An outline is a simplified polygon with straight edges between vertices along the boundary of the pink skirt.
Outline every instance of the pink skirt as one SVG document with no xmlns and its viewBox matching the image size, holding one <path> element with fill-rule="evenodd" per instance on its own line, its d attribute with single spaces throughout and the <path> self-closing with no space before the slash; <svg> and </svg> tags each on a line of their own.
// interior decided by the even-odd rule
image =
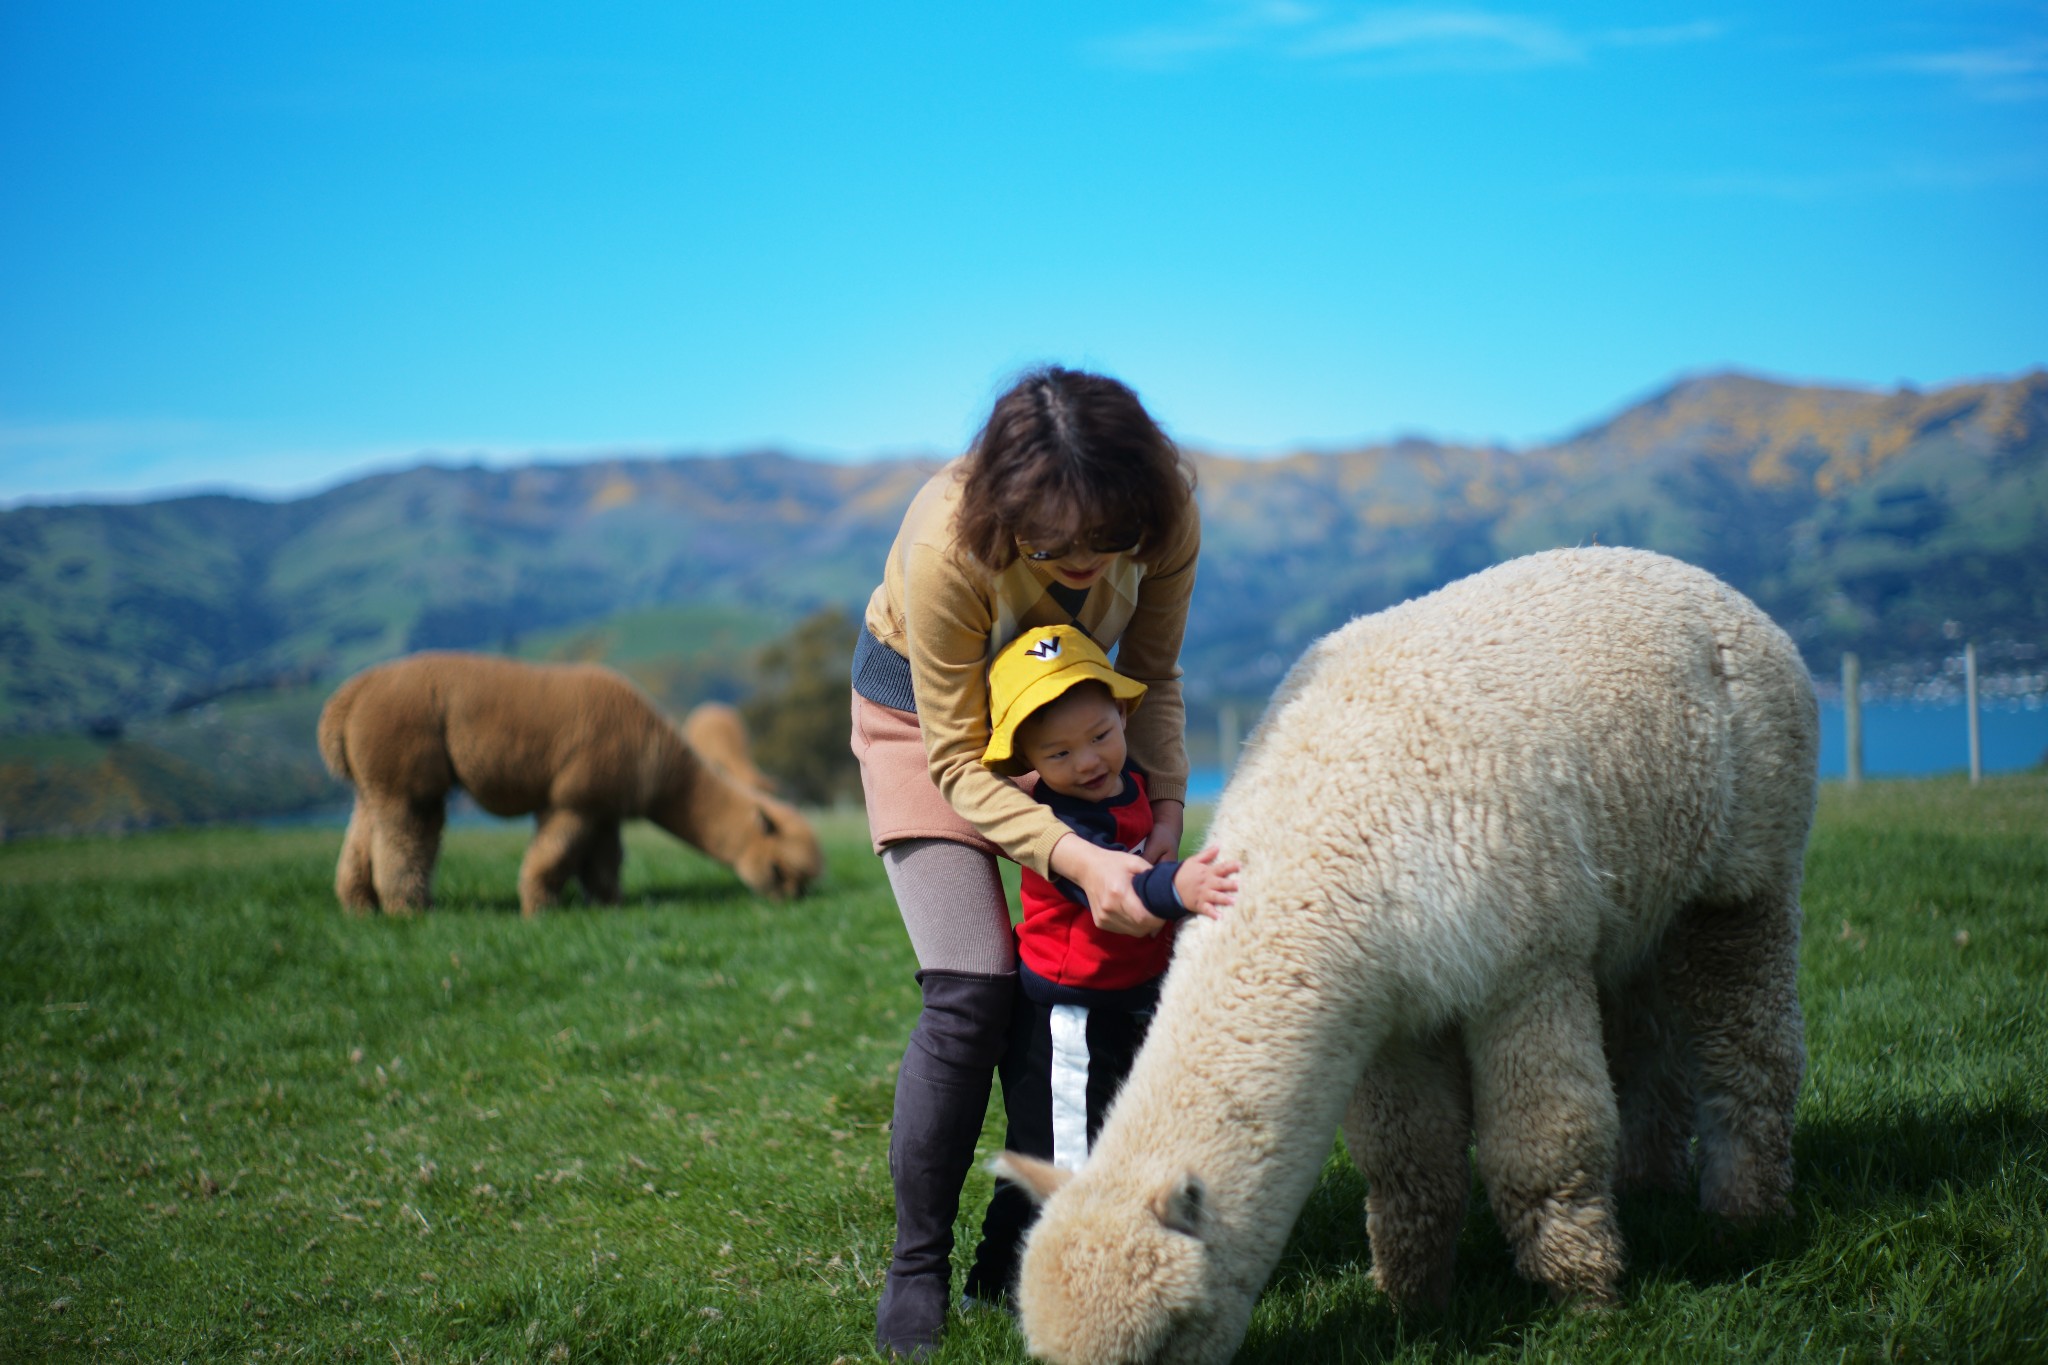
<svg viewBox="0 0 2048 1365">
<path fill-rule="evenodd" d="M 877 853 L 890 844 L 910 839 L 937 838 L 965 844 L 997 856 L 1007 856 L 948 803 L 931 779 L 926 752 L 916 714 L 888 707 L 852 693 L 851 749 L 859 762 L 872 843 Z"/>
</svg>

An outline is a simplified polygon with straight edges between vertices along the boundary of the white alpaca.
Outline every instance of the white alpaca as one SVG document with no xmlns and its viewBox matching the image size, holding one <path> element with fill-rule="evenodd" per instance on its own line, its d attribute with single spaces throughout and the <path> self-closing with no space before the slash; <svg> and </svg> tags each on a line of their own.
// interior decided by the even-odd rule
<svg viewBox="0 0 2048 1365">
<path fill-rule="evenodd" d="M 1609 1299 L 1622 1262 L 1610 1201 L 1618 1165 L 1639 1179 L 1683 1178 L 1687 1140 L 1698 1124 L 1703 1206 L 1739 1218 L 1780 1208 L 1791 1181 L 1791 1116 L 1805 1056 L 1796 986 L 1800 878 L 1815 795 L 1817 713 L 1809 678 L 1791 641 L 1750 602 L 1701 570 L 1650 553 L 1593 547 L 1517 559 L 1341 629 L 1312 646 L 1279 690 L 1219 808 L 1213 842 L 1244 867 L 1234 910 L 1184 926 L 1150 1037 L 1083 1170 L 1074 1176 L 1006 1155 L 1003 1168 L 1047 1199 L 1020 1272 L 1019 1311 L 1032 1353 L 1054 1362 L 1221 1362 L 1231 1356 L 1340 1123 L 1367 1179 L 1376 1280 L 1399 1302 L 1442 1297 L 1466 1201 L 1468 1140 L 1520 1270 L 1564 1298 Z M 1602 993 L 1615 1024 L 1646 1023 L 1617 1040 L 1618 1105 L 1602 1036 Z"/>
</svg>

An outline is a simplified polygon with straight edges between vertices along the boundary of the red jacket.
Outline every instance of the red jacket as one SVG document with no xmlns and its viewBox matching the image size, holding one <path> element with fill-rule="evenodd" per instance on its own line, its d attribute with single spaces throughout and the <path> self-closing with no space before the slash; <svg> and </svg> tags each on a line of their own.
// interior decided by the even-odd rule
<svg viewBox="0 0 2048 1365">
<path fill-rule="evenodd" d="M 1134 882 L 1145 908 L 1170 923 L 1159 934 L 1145 939 L 1098 930 L 1080 888 L 1066 878 L 1047 879 L 1027 867 L 1022 870 L 1020 890 L 1023 918 L 1017 929 L 1020 974 L 1026 995 L 1043 1003 L 1113 1004 L 1111 997 L 1139 991 L 1149 998 L 1151 985 L 1166 971 L 1176 922 L 1188 916 L 1171 885 L 1180 863 L 1164 860 Z M 1136 853 L 1153 830 L 1154 820 L 1143 774 L 1126 764 L 1123 794 L 1100 803 L 1051 792 L 1041 783 L 1034 794 L 1078 834 L 1103 847 Z"/>
</svg>

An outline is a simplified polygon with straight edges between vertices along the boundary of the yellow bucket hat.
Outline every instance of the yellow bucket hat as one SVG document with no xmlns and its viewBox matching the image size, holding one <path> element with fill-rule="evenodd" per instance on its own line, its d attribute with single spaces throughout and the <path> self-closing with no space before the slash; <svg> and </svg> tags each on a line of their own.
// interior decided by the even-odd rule
<svg viewBox="0 0 2048 1365">
<path fill-rule="evenodd" d="M 1099 646 L 1083 631 L 1072 625 L 1032 627 L 1001 649 L 989 669 L 991 738 L 981 762 L 1005 776 L 1025 770 L 1014 754 L 1015 731 L 1028 717 L 1081 682 L 1092 680 L 1106 684 L 1113 696 L 1133 710 L 1148 690 L 1146 685 L 1116 672 Z"/>
</svg>

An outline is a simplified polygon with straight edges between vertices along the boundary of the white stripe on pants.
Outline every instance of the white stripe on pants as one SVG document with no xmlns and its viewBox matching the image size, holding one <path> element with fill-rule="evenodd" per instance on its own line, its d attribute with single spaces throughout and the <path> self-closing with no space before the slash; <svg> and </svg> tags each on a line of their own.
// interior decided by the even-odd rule
<svg viewBox="0 0 2048 1365">
<path fill-rule="evenodd" d="M 1070 1171 L 1080 1171 L 1087 1154 L 1089 1052 L 1087 1040 L 1088 1008 L 1072 1004 L 1056 1004 L 1051 1007 L 1050 1027 L 1051 1049 L 1050 1088 L 1054 1166 Z"/>
</svg>

